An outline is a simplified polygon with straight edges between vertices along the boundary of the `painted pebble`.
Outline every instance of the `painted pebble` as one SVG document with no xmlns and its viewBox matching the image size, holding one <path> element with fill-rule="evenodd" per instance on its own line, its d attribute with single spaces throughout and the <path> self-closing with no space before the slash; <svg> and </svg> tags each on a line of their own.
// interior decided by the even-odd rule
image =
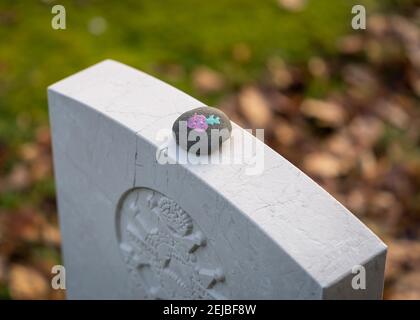
<svg viewBox="0 0 420 320">
<path fill-rule="evenodd" d="M 175 120 L 172 129 L 174 135 L 177 143 L 186 150 L 197 154 L 197 155 L 210 153 L 218 149 L 222 143 L 230 138 L 232 127 L 230 120 L 222 111 L 212 107 L 198 107 L 200 108 L 193 109 L 184 113 Z"/>
</svg>

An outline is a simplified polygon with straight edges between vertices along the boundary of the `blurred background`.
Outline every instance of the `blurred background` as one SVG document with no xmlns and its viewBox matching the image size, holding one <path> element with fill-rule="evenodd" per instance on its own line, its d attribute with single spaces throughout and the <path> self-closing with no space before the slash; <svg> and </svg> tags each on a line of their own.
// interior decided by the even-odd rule
<svg viewBox="0 0 420 320">
<path fill-rule="evenodd" d="M 46 93 L 47 86 L 75 72 L 107 58 L 115 59 L 149 73 L 226 112 L 232 120 L 245 127 L 265 128 L 267 143 L 323 186 L 380 236 L 389 247 L 384 299 L 420 299 L 420 1 L 414 0 L 301 0 L 147 1 L 134 0 L 121 2 L 93 0 L 55 1 L 28 1 L 0 0 L 0 299 L 63 299 L 64 291 L 50 289 L 51 267 L 60 263 L 60 235 L 57 220 Z M 52 8 L 56 3 L 66 6 L 67 30 L 55 30 L 51 28 Z M 356 4 L 365 5 L 367 12 L 367 30 L 353 30 L 351 7 Z"/>
</svg>

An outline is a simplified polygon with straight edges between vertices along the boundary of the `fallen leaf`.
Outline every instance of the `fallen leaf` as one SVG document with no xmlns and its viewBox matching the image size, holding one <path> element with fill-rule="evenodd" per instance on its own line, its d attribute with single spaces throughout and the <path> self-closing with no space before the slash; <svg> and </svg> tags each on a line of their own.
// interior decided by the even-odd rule
<svg viewBox="0 0 420 320">
<path fill-rule="evenodd" d="M 359 155 L 359 158 L 362 174 L 363 177 L 368 180 L 374 180 L 377 176 L 377 162 L 375 156 L 372 151 L 368 150 Z"/>
<path fill-rule="evenodd" d="M 374 64 L 384 64 L 388 63 L 388 64 L 401 62 L 404 55 L 402 46 L 397 42 L 392 39 L 382 40 L 371 39 L 367 41 L 365 46 L 365 50 L 368 60 Z"/>
<path fill-rule="evenodd" d="M 47 223 L 44 223 L 41 229 L 41 235 L 44 242 L 50 245 L 54 246 L 59 247 L 61 243 L 61 238 L 60 231 L 58 227 L 58 226 Z"/>
<path fill-rule="evenodd" d="M 398 226 L 401 224 L 400 222 L 402 218 L 403 210 L 401 205 L 396 197 L 394 193 L 387 191 L 380 191 L 375 193 L 370 201 L 369 211 L 372 217 L 376 216 L 376 217 L 381 219 L 384 227 L 388 229 L 388 232 L 392 232 Z"/>
<path fill-rule="evenodd" d="M 377 14 L 371 14 L 373 15 L 369 15 L 367 23 L 367 32 L 368 32 L 376 37 L 383 37 L 389 29 L 389 21 L 387 17 L 383 15 Z"/>
<path fill-rule="evenodd" d="M 396 203 L 396 199 L 394 195 L 390 192 L 384 191 L 380 191 L 375 194 L 372 200 L 372 204 L 377 208 L 379 212 L 388 208 L 392 206 Z"/>
<path fill-rule="evenodd" d="M 342 72 L 343 76 L 345 82 L 350 85 L 359 89 L 359 91 L 363 91 L 367 96 L 367 94 L 374 95 L 378 89 L 379 85 L 377 78 L 377 76 L 368 66 L 360 64 L 351 64 L 344 67 Z"/>
<path fill-rule="evenodd" d="M 38 145 L 34 143 L 24 143 L 20 148 L 20 153 L 23 160 L 30 162 L 34 161 L 41 153 L 41 151 Z"/>
<path fill-rule="evenodd" d="M 47 126 L 40 126 L 36 131 L 36 141 L 40 144 L 49 148 L 51 144 L 51 135 L 50 128 Z"/>
<path fill-rule="evenodd" d="M 13 215 L 6 215 L 7 218 L 4 222 L 7 227 L 6 231 L 7 233 L 8 239 L 14 239 L 15 242 L 21 240 L 30 242 L 34 242 L 39 240 L 40 234 L 40 227 L 44 221 L 41 215 L 36 212 L 36 209 L 29 207 L 25 208 L 22 208 L 18 211 L 13 213 Z"/>
<path fill-rule="evenodd" d="M 313 57 L 309 59 L 308 64 L 308 68 L 311 74 L 316 77 L 324 78 L 328 76 L 328 67 L 326 63 L 322 58 L 318 57 Z"/>
<path fill-rule="evenodd" d="M 410 120 L 408 115 L 403 108 L 389 99 L 380 99 L 375 107 L 379 115 L 384 119 L 394 126 L 400 129 L 406 129 Z"/>
<path fill-rule="evenodd" d="M 266 128 L 271 119 L 272 115 L 271 109 L 267 101 L 258 89 L 254 87 L 247 87 L 240 92 L 239 99 L 239 107 L 240 111 L 245 118 L 248 122 L 253 128 Z"/>
<path fill-rule="evenodd" d="M 13 167 L 12 171 L 8 177 L 8 183 L 7 187 L 11 190 L 22 190 L 30 186 L 31 182 L 31 179 L 30 174 L 28 169 L 25 165 L 21 164 L 17 164 Z"/>
<path fill-rule="evenodd" d="M 353 142 L 349 135 L 343 130 L 336 133 L 326 140 L 326 146 L 328 150 L 333 154 L 343 159 L 354 160 L 357 155 Z"/>
<path fill-rule="evenodd" d="M 36 270 L 32 268 L 25 266 L 16 264 L 11 266 L 9 276 L 9 285 L 10 293 L 13 299 L 22 299 L 26 300 L 33 299 L 45 299 L 48 297 L 49 287 L 48 283 L 44 276 Z"/>
<path fill-rule="evenodd" d="M 277 0 L 279 6 L 287 10 L 292 11 L 299 11 L 303 10 L 306 4 L 306 0 Z"/>
<path fill-rule="evenodd" d="M 387 240 L 388 249 L 386 269 L 385 271 L 386 279 L 390 281 L 396 280 L 400 275 L 405 273 L 408 270 L 420 270 L 420 241 L 404 240 Z"/>
<path fill-rule="evenodd" d="M 417 25 L 406 18 L 402 16 L 396 15 L 390 16 L 390 24 L 393 31 L 397 33 L 401 39 L 405 42 L 408 47 L 414 44 L 418 44 L 420 41 L 420 31 Z"/>
<path fill-rule="evenodd" d="M 295 143 L 298 137 L 297 130 L 293 128 L 286 121 L 282 120 L 277 120 L 275 126 L 274 131 L 274 135 L 277 141 L 282 144 L 286 146 L 289 146 Z"/>
<path fill-rule="evenodd" d="M 391 292 L 390 299 L 401 300 L 420 300 L 420 271 L 413 271 L 402 275 L 396 284 L 392 287 Z"/>
<path fill-rule="evenodd" d="M 307 172 L 308 174 L 317 176 L 325 178 L 331 178 L 339 176 L 342 172 L 342 167 L 338 158 L 328 153 L 324 152 L 315 152 L 311 153 L 304 157 L 303 167 Z"/>
<path fill-rule="evenodd" d="M 305 116 L 314 118 L 327 125 L 336 126 L 343 124 L 346 119 L 346 113 L 342 106 L 333 102 L 326 101 L 313 99 L 305 99 L 301 106 L 301 111 Z"/>
<path fill-rule="evenodd" d="M 345 203 L 348 208 L 359 216 L 364 214 L 366 210 L 366 206 L 367 202 L 366 199 L 366 195 L 361 191 L 357 189 L 355 189 L 350 192 L 346 198 L 346 199 Z"/>
<path fill-rule="evenodd" d="M 362 51 L 364 47 L 364 42 L 362 37 L 358 35 L 349 35 L 343 37 L 338 40 L 337 45 L 338 50 L 342 53 L 347 54 L 354 54 L 358 53 Z"/>
<path fill-rule="evenodd" d="M 201 92 L 206 93 L 212 93 L 217 92 L 222 90 L 225 84 L 223 77 L 217 72 L 207 67 L 202 66 L 195 69 L 192 75 L 192 79 L 194 87 Z"/>
<path fill-rule="evenodd" d="M 52 170 L 52 166 L 51 157 L 47 155 L 43 155 L 43 156 L 38 158 L 32 163 L 31 168 L 31 177 L 33 181 L 39 181 L 51 176 Z"/>
<path fill-rule="evenodd" d="M 275 57 L 268 60 L 267 65 L 268 70 L 270 73 L 272 80 L 277 87 L 282 90 L 285 89 L 289 88 L 292 84 L 294 80 L 292 74 L 282 59 L 277 57 Z"/>
<path fill-rule="evenodd" d="M 359 145 L 364 148 L 369 148 L 376 144 L 376 143 L 383 134 L 384 132 L 384 126 L 382 122 L 376 118 L 372 117 L 360 116 L 353 119 L 349 126 L 349 131 L 351 135 L 357 143 Z"/>
</svg>

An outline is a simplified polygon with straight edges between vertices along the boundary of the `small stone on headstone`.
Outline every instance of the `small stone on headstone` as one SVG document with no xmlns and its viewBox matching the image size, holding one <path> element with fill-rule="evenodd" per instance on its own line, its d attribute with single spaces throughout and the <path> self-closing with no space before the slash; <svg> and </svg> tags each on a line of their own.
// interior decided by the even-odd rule
<svg viewBox="0 0 420 320">
<path fill-rule="evenodd" d="M 185 150 L 194 152 L 198 155 L 203 154 L 208 154 L 218 149 L 222 143 L 230 138 L 232 126 L 228 117 L 221 111 L 212 107 L 199 107 L 184 113 L 175 120 L 172 130 L 178 144 Z"/>
</svg>

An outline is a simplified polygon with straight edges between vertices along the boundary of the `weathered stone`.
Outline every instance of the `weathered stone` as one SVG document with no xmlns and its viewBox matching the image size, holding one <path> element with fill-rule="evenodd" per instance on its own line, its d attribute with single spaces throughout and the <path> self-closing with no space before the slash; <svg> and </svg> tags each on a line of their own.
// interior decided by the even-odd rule
<svg viewBox="0 0 420 320">
<path fill-rule="evenodd" d="M 176 89 L 143 73 L 115 61 L 104 61 L 51 86 L 48 91 L 53 144 L 55 174 L 66 277 L 66 298 L 71 299 L 377 299 L 382 296 L 386 246 L 352 214 L 296 167 L 267 146 L 263 145 L 264 165 L 260 174 L 248 175 L 249 162 L 214 164 L 162 164 L 155 158 L 162 142 L 156 138 L 160 130 L 172 127 L 176 118 L 200 102 Z M 232 146 L 245 132 L 254 144 L 261 142 L 232 122 Z M 363 275 L 367 276 L 364 290 L 351 285 Z M 175 158 L 178 150 L 168 148 L 169 157 Z M 242 159 L 243 151 L 235 149 L 235 159 Z M 170 139 L 171 146 L 175 145 L 175 139 Z M 367 270 L 361 274 L 361 265 Z"/>
</svg>

